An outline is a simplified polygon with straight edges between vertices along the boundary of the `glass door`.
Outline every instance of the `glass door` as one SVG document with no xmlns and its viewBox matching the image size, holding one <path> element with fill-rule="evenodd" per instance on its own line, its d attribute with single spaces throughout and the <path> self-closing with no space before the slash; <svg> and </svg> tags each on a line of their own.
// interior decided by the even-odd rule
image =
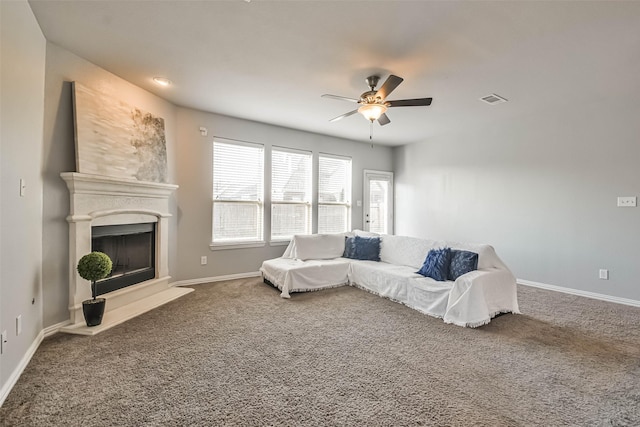
<svg viewBox="0 0 640 427">
<path fill-rule="evenodd" d="M 364 189 L 363 224 L 364 230 L 382 234 L 393 234 L 393 173 L 389 172 L 369 170 L 364 170 Z"/>
</svg>

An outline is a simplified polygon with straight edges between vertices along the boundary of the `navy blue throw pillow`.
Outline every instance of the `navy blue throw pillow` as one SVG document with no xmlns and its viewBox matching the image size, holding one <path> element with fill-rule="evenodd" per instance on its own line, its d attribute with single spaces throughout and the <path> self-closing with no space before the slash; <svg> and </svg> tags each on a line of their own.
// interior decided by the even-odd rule
<svg viewBox="0 0 640 427">
<path fill-rule="evenodd" d="M 448 279 L 455 281 L 458 277 L 471 271 L 477 270 L 478 258 L 478 254 L 473 252 L 461 250 L 455 250 L 451 249 L 451 256 L 448 274 Z"/>
<path fill-rule="evenodd" d="M 450 252 L 450 248 L 443 248 L 439 249 L 431 249 L 428 254 L 421 268 L 417 273 L 426 277 L 430 277 L 437 281 L 446 281 L 448 276 L 451 250 Z"/>
<path fill-rule="evenodd" d="M 345 249 L 342 257 L 354 259 L 355 257 L 355 237 L 345 237 Z"/>
<path fill-rule="evenodd" d="M 380 261 L 380 237 L 368 237 L 354 236 L 353 241 L 354 251 L 353 256 L 346 256 L 349 258 L 360 260 Z M 347 241 L 348 244 L 348 238 Z"/>
</svg>

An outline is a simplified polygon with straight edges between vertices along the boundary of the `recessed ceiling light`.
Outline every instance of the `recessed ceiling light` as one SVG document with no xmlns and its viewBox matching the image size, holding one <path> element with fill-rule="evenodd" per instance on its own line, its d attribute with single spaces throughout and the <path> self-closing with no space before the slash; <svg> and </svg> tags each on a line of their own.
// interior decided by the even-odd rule
<svg viewBox="0 0 640 427">
<path fill-rule="evenodd" d="M 158 84 L 165 87 L 170 85 L 171 83 L 172 82 L 168 79 L 163 77 L 154 77 L 153 80 Z"/>
</svg>

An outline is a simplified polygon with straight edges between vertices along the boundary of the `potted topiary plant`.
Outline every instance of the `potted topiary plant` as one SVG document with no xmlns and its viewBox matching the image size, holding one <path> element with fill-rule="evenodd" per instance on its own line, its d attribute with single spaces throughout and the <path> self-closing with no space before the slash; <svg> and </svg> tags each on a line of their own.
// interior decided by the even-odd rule
<svg viewBox="0 0 640 427">
<path fill-rule="evenodd" d="M 112 262 L 108 255 L 102 252 L 94 251 L 82 257 L 79 261 L 77 266 L 77 270 L 80 276 L 85 279 L 91 281 L 92 299 L 83 301 L 83 313 L 87 326 L 96 326 L 101 324 L 106 302 L 105 298 L 97 298 L 96 280 L 97 281 L 106 277 L 112 272 Z"/>
</svg>

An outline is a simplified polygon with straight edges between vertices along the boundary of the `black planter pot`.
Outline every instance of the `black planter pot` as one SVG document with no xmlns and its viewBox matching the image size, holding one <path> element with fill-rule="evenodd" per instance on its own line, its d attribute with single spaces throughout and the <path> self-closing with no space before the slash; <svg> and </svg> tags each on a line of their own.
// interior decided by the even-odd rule
<svg viewBox="0 0 640 427">
<path fill-rule="evenodd" d="M 97 326 L 101 324 L 105 308 L 106 301 L 105 298 L 99 298 L 95 299 L 87 300 L 83 301 L 83 312 L 86 323 L 89 327 L 93 326 Z"/>
</svg>

